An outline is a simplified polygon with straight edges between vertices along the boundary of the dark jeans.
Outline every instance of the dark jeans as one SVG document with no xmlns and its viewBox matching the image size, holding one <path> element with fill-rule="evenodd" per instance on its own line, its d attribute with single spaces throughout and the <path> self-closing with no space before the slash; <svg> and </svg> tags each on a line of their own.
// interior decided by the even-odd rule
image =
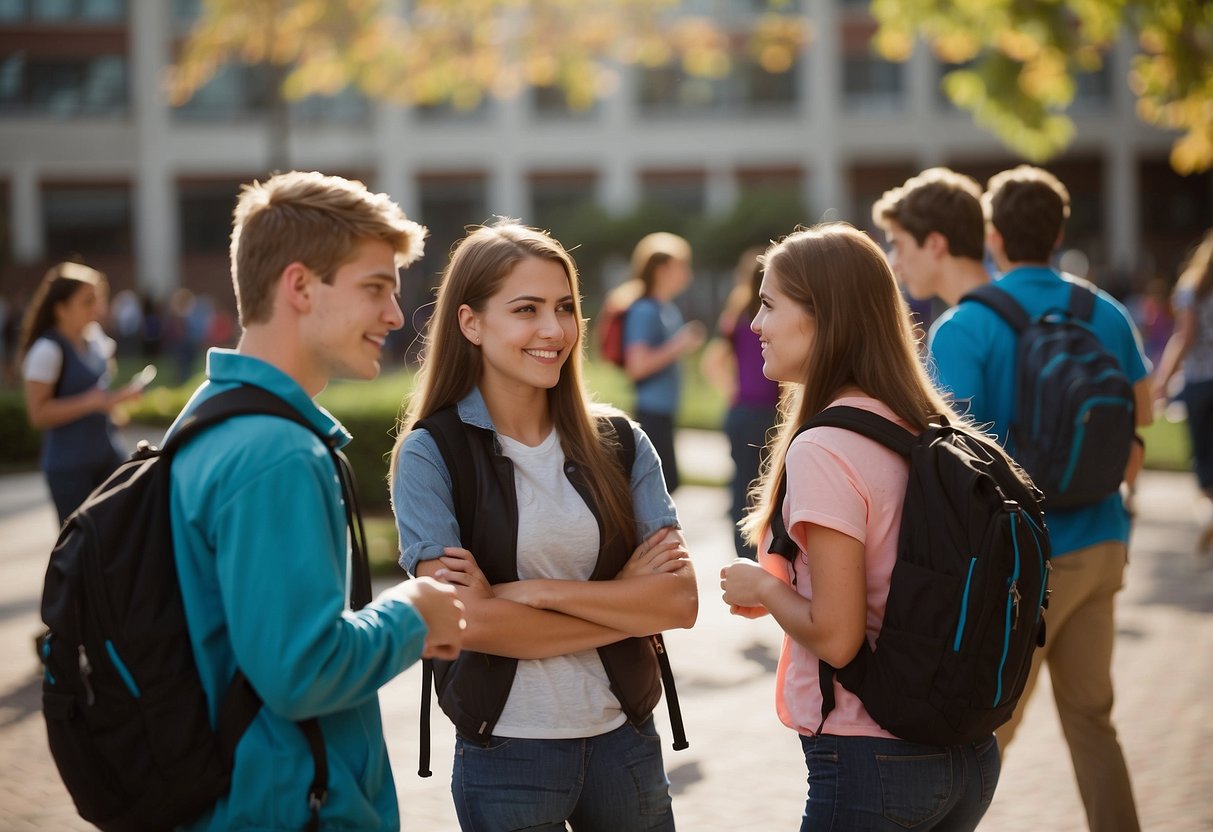
<svg viewBox="0 0 1213 832">
<path fill-rule="evenodd" d="M 1194 460 L 1194 470 L 1201 488 L 1207 492 L 1213 489 L 1213 379 L 1186 384 L 1180 397 L 1184 401 L 1187 411 L 1187 423 Z"/>
<path fill-rule="evenodd" d="M 674 419 L 672 415 L 654 413 L 637 409 L 635 418 L 650 440 L 659 458 L 667 491 L 673 493 L 680 483 L 675 447 L 674 432 Z"/>
<path fill-rule="evenodd" d="M 504 832 L 523 829 L 544 832 L 567 829 L 566 820 L 575 832 L 671 832 L 675 829 L 669 787 L 662 760 L 661 742 L 651 717 L 640 729 L 628 723 L 603 735 L 579 739 L 524 739 L 492 736 L 488 748 L 457 738 L 452 775 L 452 792 L 459 824 L 463 832 Z"/>
<path fill-rule="evenodd" d="M 765 446 L 768 432 L 776 421 L 776 410 L 772 408 L 762 408 L 743 405 L 735 405 L 729 409 L 725 419 L 724 428 L 730 444 L 731 454 L 735 469 L 731 485 L 731 504 L 730 515 L 733 522 L 733 531 L 735 550 L 738 557 L 756 559 L 756 550 L 744 542 L 737 524 L 742 520 L 750 506 L 749 487 L 759 474 L 761 464 L 766 455 Z"/>
<path fill-rule="evenodd" d="M 800 832 L 829 832 L 845 830 L 958 832 L 974 830 L 990 805 L 1000 773 L 1000 754 L 994 736 L 967 746 L 940 747 L 882 738 L 824 735 L 818 737 L 800 736 L 808 770 L 808 797 Z"/>
<path fill-rule="evenodd" d="M 92 466 L 56 471 L 48 471 L 44 473 L 61 525 L 74 510 L 80 506 L 92 491 L 114 472 L 123 460 L 116 457 L 105 462 Z"/>
</svg>

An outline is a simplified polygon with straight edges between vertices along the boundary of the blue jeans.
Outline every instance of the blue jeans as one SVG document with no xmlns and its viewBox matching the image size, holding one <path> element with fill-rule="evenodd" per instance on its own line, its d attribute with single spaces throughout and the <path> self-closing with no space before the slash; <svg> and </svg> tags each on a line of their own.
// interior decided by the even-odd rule
<svg viewBox="0 0 1213 832">
<path fill-rule="evenodd" d="M 734 404 L 728 411 L 724 424 L 735 469 L 731 485 L 731 506 L 730 515 L 733 522 L 733 531 L 735 550 L 738 557 L 756 559 L 757 554 L 754 548 L 745 543 L 737 525 L 745 515 L 749 506 L 749 486 L 759 475 L 761 463 L 765 457 L 765 444 L 768 432 L 774 424 L 777 416 L 775 409 Z"/>
<path fill-rule="evenodd" d="M 1207 492 L 1213 489 L 1213 380 L 1186 383 L 1180 397 L 1184 401 L 1187 411 L 1187 423 L 1194 460 L 1194 470 L 1201 488 Z"/>
<path fill-rule="evenodd" d="M 641 410 L 637 410 L 633 415 L 650 440 L 660 460 L 667 492 L 672 494 L 678 487 L 680 482 L 675 446 L 675 435 L 674 416 Z"/>
<path fill-rule="evenodd" d="M 493 736 L 487 748 L 457 737 L 452 775 L 452 793 L 459 823 L 463 832 L 506 832 L 510 830 L 566 830 L 566 820 L 575 832 L 667 832 L 675 828 L 668 782 L 663 765 L 660 739 L 651 717 L 639 729 L 629 723 L 603 735 L 577 739 L 525 739 Z"/>
<path fill-rule="evenodd" d="M 800 735 L 808 770 L 808 797 L 800 832 L 828 832 L 834 830 L 927 830 L 934 832 L 956 832 L 975 829 L 992 801 L 1000 770 L 1000 753 L 993 735 L 972 745 L 947 747 L 924 745 L 894 739 L 826 735 L 815 737 Z"/>
<path fill-rule="evenodd" d="M 115 457 L 95 465 L 55 471 L 45 471 L 44 473 L 61 525 L 73 511 L 80 506 L 95 488 L 103 483 L 117 468 L 124 460 L 119 457 Z"/>
</svg>

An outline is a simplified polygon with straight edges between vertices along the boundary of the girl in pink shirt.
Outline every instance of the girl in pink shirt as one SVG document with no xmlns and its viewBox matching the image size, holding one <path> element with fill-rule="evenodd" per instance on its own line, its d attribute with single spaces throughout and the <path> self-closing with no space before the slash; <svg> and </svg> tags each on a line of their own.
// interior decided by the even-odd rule
<svg viewBox="0 0 1213 832">
<path fill-rule="evenodd" d="M 724 599 L 734 614 L 750 618 L 771 613 L 786 632 L 777 674 L 775 707 L 782 722 L 800 734 L 808 769 L 809 792 L 801 830 L 974 830 L 992 799 L 999 772 L 999 752 L 992 736 L 974 744 L 950 747 L 925 745 L 900 740 L 877 725 L 856 696 L 834 680 L 835 707 L 823 722 L 819 661 L 841 669 L 856 656 L 864 639 L 873 644 L 882 627 L 909 469 L 905 459 L 874 441 L 840 428 L 814 427 L 797 436 L 797 427 L 830 405 L 844 404 L 872 411 L 916 433 L 926 427 L 929 415 L 943 413 L 955 424 L 962 422 L 927 378 L 916 351 L 909 313 L 881 250 L 867 236 L 842 222 L 796 231 L 765 252 L 760 309 L 751 326 L 761 339 L 765 376 L 793 386 L 771 454 L 772 461 L 757 485 L 758 502 L 742 529 L 760 553 L 760 565 L 740 559 L 720 571 Z M 778 510 L 798 551 L 793 564 L 770 552 L 770 521 Z M 778 505 L 776 492 L 786 470 L 787 498 Z"/>
</svg>

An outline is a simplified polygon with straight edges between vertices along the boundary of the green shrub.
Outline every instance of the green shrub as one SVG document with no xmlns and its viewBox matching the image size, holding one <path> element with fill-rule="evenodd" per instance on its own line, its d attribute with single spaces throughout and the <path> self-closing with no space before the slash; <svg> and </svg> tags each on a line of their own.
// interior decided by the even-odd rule
<svg viewBox="0 0 1213 832">
<path fill-rule="evenodd" d="M 17 391 L 0 391 L 0 466 L 28 466 L 37 462 L 40 453 L 41 441 L 40 433 L 29 425 L 23 395 Z"/>
</svg>

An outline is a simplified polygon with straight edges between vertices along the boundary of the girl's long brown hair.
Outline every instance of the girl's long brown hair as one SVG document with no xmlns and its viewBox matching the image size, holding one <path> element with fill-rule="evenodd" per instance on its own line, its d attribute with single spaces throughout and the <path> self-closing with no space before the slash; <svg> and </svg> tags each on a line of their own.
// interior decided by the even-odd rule
<svg viewBox="0 0 1213 832">
<path fill-rule="evenodd" d="M 18 345 L 19 360 L 23 360 L 32 343 L 56 325 L 55 306 L 66 301 L 85 285 L 91 285 L 103 292 L 107 290 L 107 283 L 104 274 L 88 266 L 74 262 L 62 262 L 50 268 L 35 291 L 22 322 Z"/>
<path fill-rule="evenodd" d="M 614 459 L 615 440 L 600 434 L 596 416 L 619 414 L 614 409 L 592 404 L 584 386 L 582 369 L 585 334 L 576 264 L 560 243 L 545 233 L 505 219 L 493 225 L 476 227 L 456 246 L 441 279 L 435 311 L 426 329 L 421 365 L 412 394 L 407 401 L 390 464 L 390 477 L 394 478 L 402 444 L 417 422 L 465 397 L 479 381 L 482 371 L 481 351 L 461 333 L 457 312 L 464 303 L 479 313 L 516 265 L 531 257 L 560 264 L 567 275 L 579 332 L 555 386 L 548 391 L 548 403 L 567 459 L 581 467 L 602 521 L 604 544 L 619 535 L 630 547 L 636 544 L 629 472 L 626 476 Z"/>
<path fill-rule="evenodd" d="M 1181 270 L 1180 278 L 1177 283 L 1177 288 L 1191 288 L 1197 298 L 1205 298 L 1213 289 L 1213 229 L 1210 229 L 1185 262 Z"/>
<path fill-rule="evenodd" d="M 758 546 L 774 512 L 783 510 L 776 502 L 778 487 L 784 472 L 786 452 L 798 427 L 825 408 L 845 389 L 852 386 L 884 404 L 917 431 L 927 428 L 930 415 L 943 414 L 955 426 L 977 433 L 949 404 L 931 382 L 920 359 L 913 332 L 910 312 L 881 249 L 867 236 L 846 223 L 831 223 L 798 230 L 770 247 L 762 258 L 765 273 L 776 280 L 780 291 L 802 307 L 815 320 L 816 330 L 804 378 L 782 397 L 780 425 L 766 466 L 755 487 L 755 509 L 743 520 L 742 529 L 750 544 Z"/>
</svg>

